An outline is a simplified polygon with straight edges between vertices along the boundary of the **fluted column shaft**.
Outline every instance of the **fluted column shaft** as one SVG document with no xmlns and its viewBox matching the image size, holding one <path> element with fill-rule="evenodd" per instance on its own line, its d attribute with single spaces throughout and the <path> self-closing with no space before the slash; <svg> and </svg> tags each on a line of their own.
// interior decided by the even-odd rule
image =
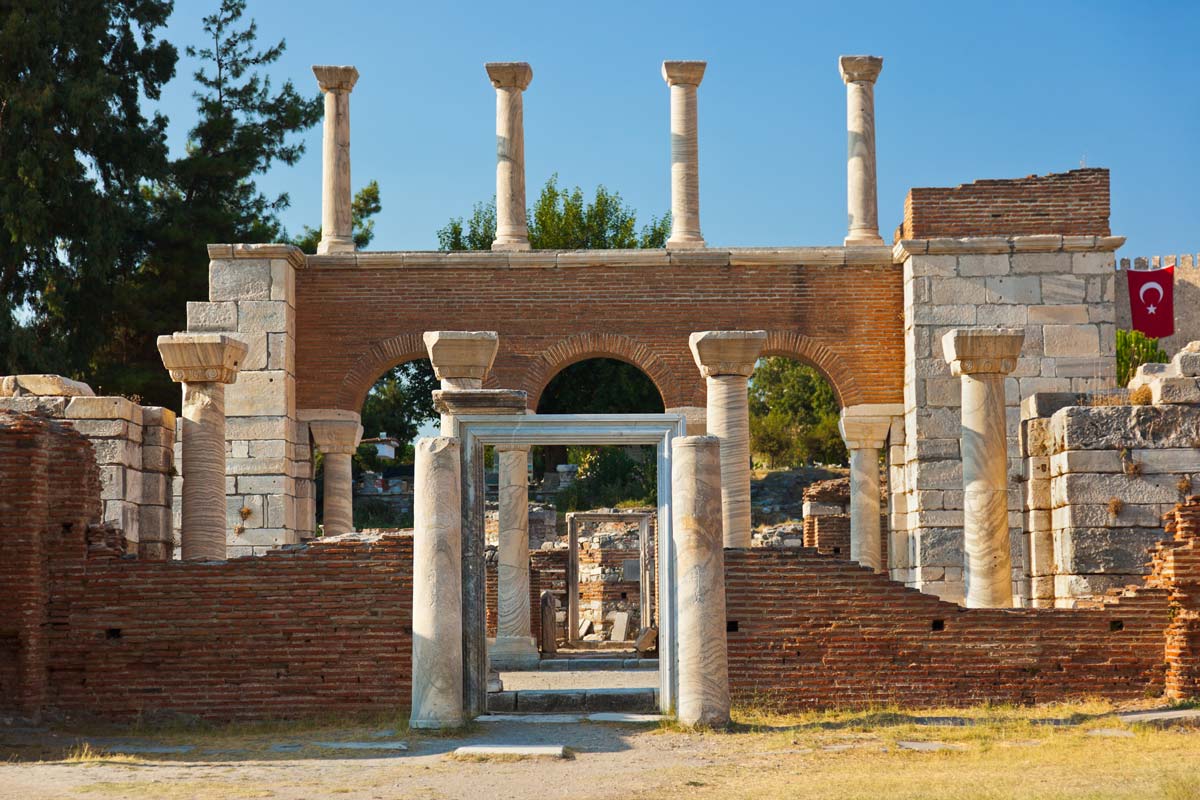
<svg viewBox="0 0 1200 800">
<path fill-rule="evenodd" d="M 318 254 L 354 251 L 350 159 L 350 135 L 349 96 L 358 78 L 358 72 L 354 67 L 314 66 L 313 71 L 324 94 L 324 115 L 322 149 L 322 237 L 317 250 Z"/>
<path fill-rule="evenodd" d="M 464 723 L 461 567 L 462 528 L 461 504 L 460 443 L 451 437 L 422 438 L 416 443 L 414 474 L 412 706 L 410 726 L 421 729 L 458 727 Z"/>
<path fill-rule="evenodd" d="M 667 244 L 667 248 L 703 248 L 705 244 L 701 231 L 700 215 L 698 152 L 698 123 L 697 90 L 704 74 L 706 61 L 665 61 L 662 68 L 663 76 L 670 88 L 671 180 L 672 229 Z"/>
<path fill-rule="evenodd" d="M 225 459 L 225 384 L 212 382 L 184 382 L 183 387 L 182 420 L 182 462 L 183 476 L 181 515 L 181 557 L 185 560 L 221 560 L 226 558 Z"/>
<path fill-rule="evenodd" d="M 510 447 L 498 446 L 499 492 L 498 605 L 497 638 L 512 638 L 531 639 L 528 509 L 528 447 Z"/>
<path fill-rule="evenodd" d="M 842 56 L 839 62 L 840 71 L 847 88 L 847 120 L 848 142 L 847 176 L 848 182 L 848 234 L 845 240 L 845 245 L 883 244 L 878 227 L 874 95 L 874 84 L 882 67 L 882 58 L 867 56 Z"/>
<path fill-rule="evenodd" d="M 725 589 L 721 516 L 721 443 L 715 436 L 675 438 L 672 447 L 672 537 L 676 562 L 678 680 L 679 690 L 677 708 L 679 723 L 690 726 L 724 727 L 730 722 L 730 698 L 727 657 Z"/>
<path fill-rule="evenodd" d="M 749 547 L 751 543 L 750 462 L 748 405 L 748 379 L 741 375 L 720 375 L 707 378 L 707 417 L 708 433 L 719 438 L 720 444 L 721 488 L 724 546 L 736 548 Z"/>
<path fill-rule="evenodd" d="M 530 250 L 527 229 L 523 113 L 523 93 L 532 79 L 532 70 L 526 62 L 508 63 L 490 63 L 485 66 L 496 91 L 497 184 L 496 189 L 496 237 L 492 245 L 492 250 Z"/>
</svg>

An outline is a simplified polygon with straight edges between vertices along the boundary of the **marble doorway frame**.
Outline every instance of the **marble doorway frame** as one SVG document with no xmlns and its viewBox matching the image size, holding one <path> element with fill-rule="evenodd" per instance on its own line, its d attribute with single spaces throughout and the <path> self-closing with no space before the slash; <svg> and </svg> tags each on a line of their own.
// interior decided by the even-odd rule
<svg viewBox="0 0 1200 800">
<path fill-rule="evenodd" d="M 526 414 L 522 415 L 462 415 L 455 418 L 462 449 L 463 569 L 464 702 L 468 712 L 481 713 L 486 709 L 487 664 L 486 653 L 484 547 L 484 496 L 482 463 L 485 445 L 655 445 L 657 460 L 659 635 L 660 709 L 667 714 L 674 708 L 677 694 L 677 649 L 675 639 L 675 561 L 671 535 L 671 444 L 674 438 L 686 436 L 686 420 L 682 414 L 617 414 L 549 415 Z"/>
</svg>

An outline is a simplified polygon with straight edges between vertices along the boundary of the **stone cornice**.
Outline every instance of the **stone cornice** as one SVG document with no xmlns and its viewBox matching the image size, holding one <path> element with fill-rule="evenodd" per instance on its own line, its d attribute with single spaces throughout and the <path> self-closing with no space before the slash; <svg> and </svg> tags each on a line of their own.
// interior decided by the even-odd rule
<svg viewBox="0 0 1200 800">
<path fill-rule="evenodd" d="M 1007 254 L 1018 253 L 1088 252 L 1113 252 L 1124 244 L 1126 237 L 1118 236 L 1021 235 L 1008 237 L 979 237 L 900 240 L 892 246 L 894 263 L 902 263 L 913 255 Z"/>
<path fill-rule="evenodd" d="M 308 256 L 296 246 L 283 243 L 257 244 L 227 244 L 219 243 L 207 245 L 207 250 L 210 260 L 229 259 L 287 259 L 295 269 L 301 269 L 305 267 Z"/>
<path fill-rule="evenodd" d="M 886 246 L 858 246 L 854 247 L 806 247 L 705 249 L 670 250 L 662 249 L 504 252 L 490 251 L 453 252 L 419 251 L 364 252 L 301 256 L 309 269 L 427 269 L 431 268 L 460 269 L 543 269 L 604 267 L 655 268 L 673 266 L 744 266 L 759 267 L 782 266 L 892 266 L 893 248 Z M 224 254 L 217 257 L 232 257 Z"/>
</svg>

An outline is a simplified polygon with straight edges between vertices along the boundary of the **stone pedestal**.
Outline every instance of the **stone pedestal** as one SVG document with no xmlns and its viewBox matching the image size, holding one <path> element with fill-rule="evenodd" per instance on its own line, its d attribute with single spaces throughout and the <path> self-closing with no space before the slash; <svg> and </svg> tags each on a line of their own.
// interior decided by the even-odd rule
<svg viewBox="0 0 1200 800">
<path fill-rule="evenodd" d="M 317 250 L 318 254 L 354 251 L 350 162 L 350 137 L 349 96 L 360 75 L 354 66 L 313 66 L 313 72 L 325 97 L 325 112 L 323 136 L 322 197 L 322 237 Z"/>
<path fill-rule="evenodd" d="M 697 102 L 697 89 L 704 75 L 706 61 L 663 61 L 662 74 L 670 89 L 671 172 L 672 222 L 671 234 L 666 244 L 667 248 L 703 248 L 705 244 L 700 228 L 699 205 Z"/>
<path fill-rule="evenodd" d="M 530 65 L 524 62 L 494 62 L 484 65 L 497 94 L 496 134 L 497 148 L 496 234 L 491 250 L 513 251 L 530 250 L 527 230 L 523 118 L 523 93 L 533 77 Z"/>
<path fill-rule="evenodd" d="M 839 69 L 847 88 L 848 159 L 847 164 L 849 230 L 844 242 L 845 246 L 862 245 L 879 245 L 883 243 L 878 230 L 874 97 L 874 84 L 882 68 L 883 59 L 875 56 L 842 56 L 839 60 Z"/>
<path fill-rule="evenodd" d="M 687 726 L 725 727 L 730 722 L 730 699 L 727 658 L 725 593 L 721 517 L 721 445 L 715 436 L 676 438 L 672 444 L 672 534 L 676 563 L 678 670 L 678 720 Z"/>
<path fill-rule="evenodd" d="M 707 331 L 690 334 L 689 342 L 695 361 L 707 383 L 707 431 L 720 440 L 721 468 L 722 514 L 725 547 L 749 547 L 751 542 L 750 463 L 748 403 L 748 380 L 766 340 L 766 331 Z"/>
<path fill-rule="evenodd" d="M 498 334 L 490 331 L 427 331 L 422 336 L 437 378 L 441 381 L 441 390 L 464 390 L 481 389 L 483 381 L 494 361 L 498 348 Z M 443 414 L 441 421 L 442 435 L 453 435 L 453 421 Z"/>
<path fill-rule="evenodd" d="M 242 342 L 222 334 L 176 333 L 158 338 L 157 345 L 164 364 L 173 381 L 183 383 L 181 439 L 183 480 L 181 557 L 186 560 L 219 560 L 226 558 L 225 469 L 225 385 L 236 380 L 239 366 L 247 351 L 247 346 Z"/>
<path fill-rule="evenodd" d="M 464 723 L 461 570 L 460 444 L 455 438 L 438 437 L 420 439 L 415 446 L 413 564 L 413 647 L 411 727 L 421 729 L 454 728 Z"/>
<path fill-rule="evenodd" d="M 353 519 L 352 459 L 358 445 L 361 441 L 363 430 L 357 413 L 339 410 L 301 411 L 301 418 L 309 420 L 309 429 L 316 447 L 324 454 L 324 468 L 323 526 L 325 536 L 334 536 L 355 530 Z"/>
<path fill-rule="evenodd" d="M 536 668 L 539 657 L 531 626 L 528 518 L 528 446 L 496 445 L 499 479 L 499 528 L 497 614 L 497 637 L 489 643 L 489 658 L 493 666 L 500 669 L 521 669 Z"/>
<path fill-rule="evenodd" d="M 864 404 L 843 408 L 839 422 L 839 427 L 850 455 L 850 559 L 879 573 L 885 568 L 882 556 L 879 453 L 885 445 L 894 418 L 903 415 L 903 405 L 883 405 Z"/>
<path fill-rule="evenodd" d="M 969 607 L 1012 607 L 1013 600 L 1007 493 L 1007 446 L 1004 377 L 1015 368 L 1024 339 L 1024 332 L 1018 329 L 980 328 L 976 329 L 951 329 L 942 338 L 943 352 L 953 375 L 961 378 L 962 405 L 961 418 L 961 445 L 964 499 L 964 556 L 965 604 Z"/>
</svg>

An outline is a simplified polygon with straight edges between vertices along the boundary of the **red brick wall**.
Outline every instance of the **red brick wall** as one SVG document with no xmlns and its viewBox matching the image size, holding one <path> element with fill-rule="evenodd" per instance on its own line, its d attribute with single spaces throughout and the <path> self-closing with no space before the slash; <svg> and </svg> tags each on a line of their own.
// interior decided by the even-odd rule
<svg viewBox="0 0 1200 800">
<path fill-rule="evenodd" d="M 917 239 L 947 237 L 1007 236 L 1030 234 L 1047 234 L 1101 236 L 1110 236 L 1109 218 L 1110 198 L 1108 169 L 1088 168 L 1061 173 L 1007 180 L 983 180 L 950 188 L 912 188 L 906 197 L 904 221 L 897 232 L 897 239 Z"/>
<path fill-rule="evenodd" d="M 809 550 L 726 550 L 727 620 L 738 629 L 727 633 L 732 694 L 739 700 L 763 702 L 790 709 L 897 704 L 911 708 L 984 702 L 1045 702 L 1086 695 L 1137 700 L 1164 687 L 1164 633 L 1170 620 L 1166 590 L 1148 588 L 1098 611 L 965 609 L 907 588 L 846 561 Z M 933 629 L 940 620 L 945 630 Z"/>
<path fill-rule="evenodd" d="M 500 349 L 487 386 L 527 390 L 532 406 L 551 377 L 568 364 L 597 355 L 619 358 L 640 366 L 658 386 L 667 407 L 704 405 L 705 385 L 686 343 L 690 332 L 711 329 L 768 329 L 767 355 L 789 355 L 813 363 L 829 377 L 844 404 L 901 402 L 903 380 L 902 281 L 899 266 L 707 265 L 702 261 L 674 266 L 596 266 L 535 269 L 486 266 L 487 253 L 475 267 L 467 257 L 451 266 L 340 269 L 310 265 L 297 273 L 297 405 L 302 408 L 342 408 L 358 411 L 370 386 L 389 366 L 426 355 L 421 332 L 436 329 L 478 329 L 482 319 L 500 334 Z"/>
<path fill-rule="evenodd" d="M 1167 631 L 1166 654 L 1168 665 L 1166 679 L 1167 695 L 1174 699 L 1200 698 L 1200 494 L 1180 504 L 1168 518 L 1167 530 L 1173 534 L 1172 540 L 1159 543 L 1152 554 L 1152 575 L 1147 579 L 1148 584 L 1162 587 L 1170 591 L 1171 623 Z"/>
<path fill-rule="evenodd" d="M 406 707 L 411 701 L 412 537 L 406 534 L 385 534 L 374 541 L 316 542 L 303 549 L 237 559 L 222 564 L 69 560 L 53 565 L 48 663 L 51 667 L 46 707 L 124 717 L 162 708 L 217 719 L 259 718 Z"/>
</svg>

